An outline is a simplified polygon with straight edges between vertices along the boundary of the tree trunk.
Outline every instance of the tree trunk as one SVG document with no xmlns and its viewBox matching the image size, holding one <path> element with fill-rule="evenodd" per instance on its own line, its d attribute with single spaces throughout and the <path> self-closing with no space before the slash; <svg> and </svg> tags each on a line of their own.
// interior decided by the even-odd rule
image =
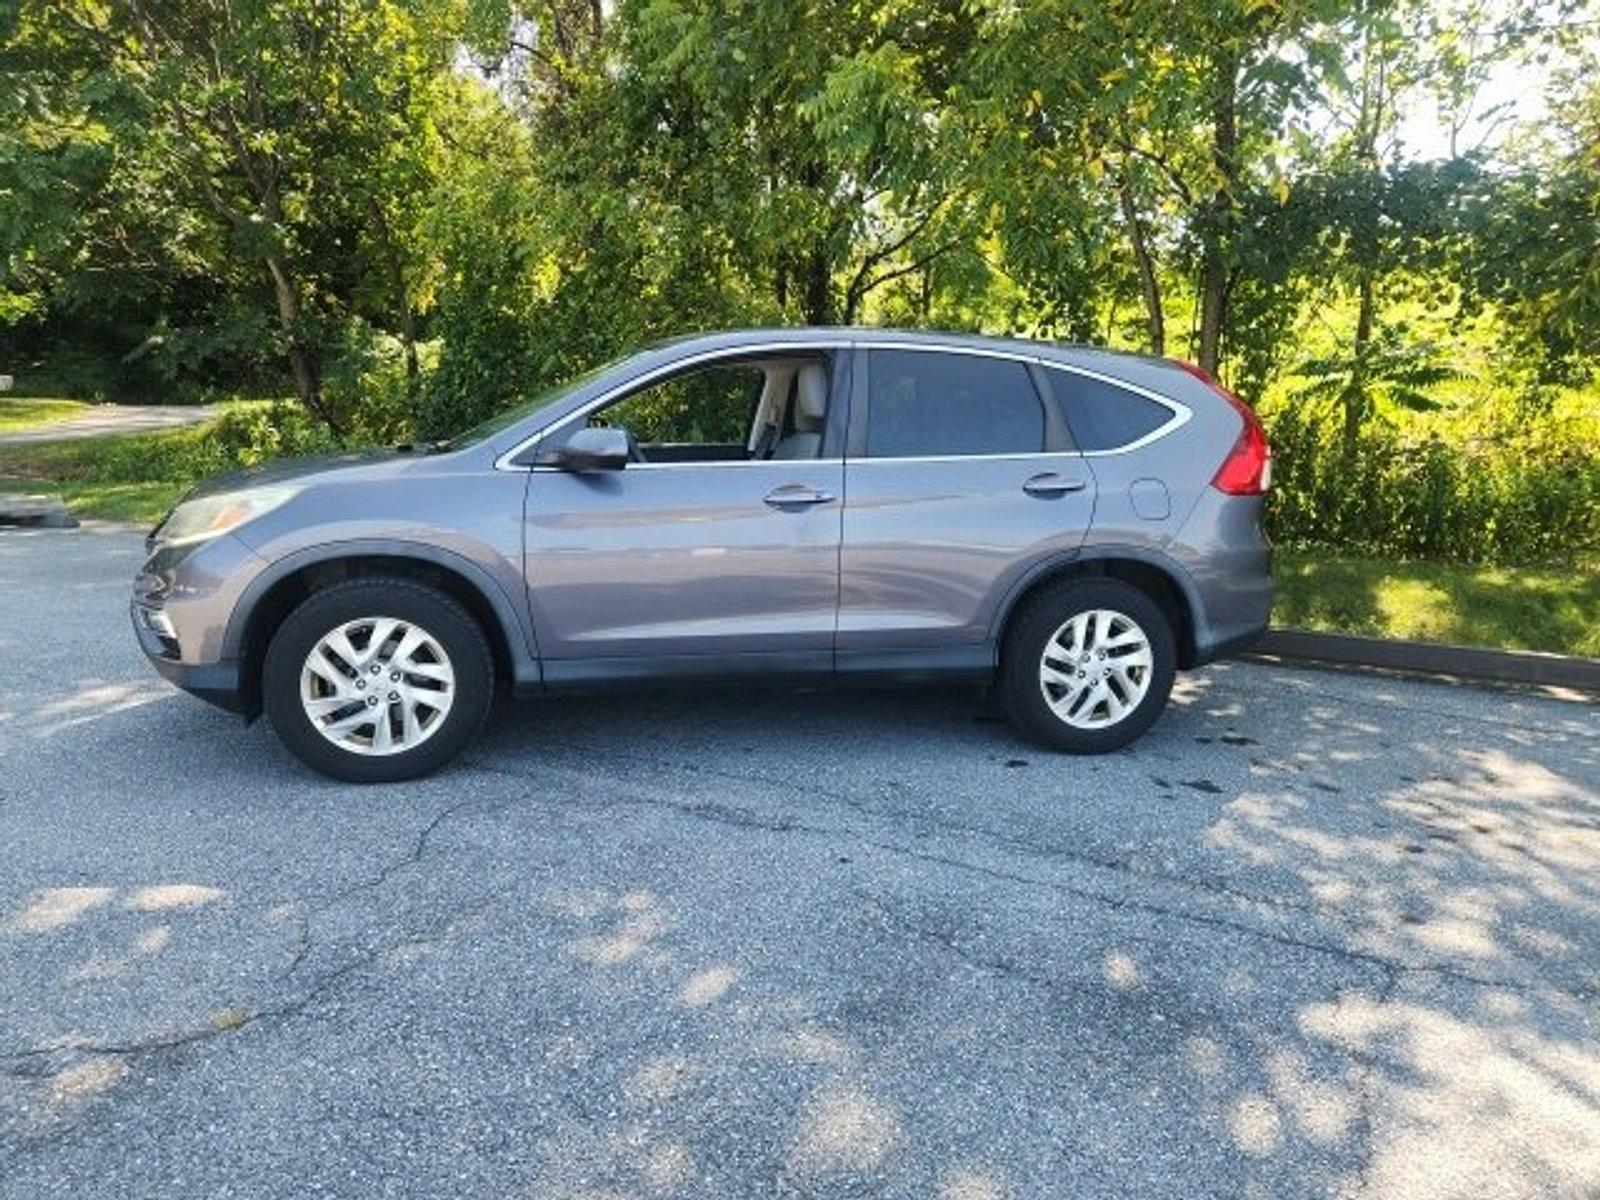
<svg viewBox="0 0 1600 1200">
<path fill-rule="evenodd" d="M 1125 164 L 1119 180 L 1119 196 L 1139 274 L 1142 293 L 1146 310 L 1151 353 L 1158 355 L 1165 355 L 1165 331 L 1163 306 L 1158 275 L 1142 221 L 1140 221 Z"/>
<path fill-rule="evenodd" d="M 1221 51 L 1216 66 L 1215 89 L 1212 100 L 1212 161 L 1219 178 L 1202 231 L 1203 243 L 1200 294 L 1199 366 L 1215 376 L 1220 368 L 1223 335 L 1226 322 L 1229 273 L 1228 255 L 1234 230 L 1234 193 L 1237 176 L 1237 115 L 1236 111 L 1239 59 L 1235 49 Z"/>
<path fill-rule="evenodd" d="M 804 310 L 807 323 L 816 326 L 833 324 L 833 309 L 831 289 L 831 263 L 825 249 L 815 248 L 807 255 L 804 271 Z"/>
<path fill-rule="evenodd" d="M 1368 406 L 1368 362 L 1376 313 L 1376 264 L 1379 249 L 1375 243 L 1365 251 L 1357 273 L 1358 309 L 1352 349 L 1352 362 L 1350 378 L 1343 397 L 1343 444 L 1347 453 L 1353 453 Z M 1380 185 L 1382 165 L 1378 153 L 1378 137 L 1385 120 L 1387 62 L 1383 50 L 1369 26 L 1363 49 L 1360 109 L 1356 133 L 1358 156 L 1372 176 L 1375 195 Z M 1369 215 L 1374 229 L 1378 228 L 1381 215 L 1375 211 Z"/>
<path fill-rule="evenodd" d="M 416 314 L 410 303 L 403 256 L 391 223 L 381 204 L 374 198 L 369 205 L 378 236 L 381 240 L 387 266 L 391 300 L 398 317 L 407 377 L 407 400 L 415 403 L 420 390 L 420 364 L 417 348 Z"/>
<path fill-rule="evenodd" d="M 415 402 L 419 396 L 421 379 L 420 364 L 416 341 L 415 315 L 409 303 L 405 303 L 402 308 L 401 317 L 401 327 L 407 378 L 407 396 L 409 401 Z"/>
<path fill-rule="evenodd" d="M 417 342 L 416 314 L 410 303 L 404 273 L 397 250 L 391 250 L 391 284 L 395 303 L 398 309 L 400 332 L 406 368 L 408 400 L 414 403 L 419 395 L 421 378 Z"/>
<path fill-rule="evenodd" d="M 320 363 L 316 351 L 301 340 L 299 327 L 301 315 L 299 298 L 287 264 L 279 255 L 269 255 L 266 261 L 273 283 L 280 321 L 288 340 L 287 355 L 300 401 L 311 413 L 323 422 L 341 442 L 345 431 L 324 403 L 321 391 Z"/>
<path fill-rule="evenodd" d="M 1358 311 L 1354 338 L 1351 377 L 1344 396 L 1343 441 L 1346 451 L 1354 451 L 1367 407 L 1367 360 L 1372 338 L 1376 304 L 1374 270 L 1370 266 L 1361 268 L 1358 281 Z"/>
</svg>

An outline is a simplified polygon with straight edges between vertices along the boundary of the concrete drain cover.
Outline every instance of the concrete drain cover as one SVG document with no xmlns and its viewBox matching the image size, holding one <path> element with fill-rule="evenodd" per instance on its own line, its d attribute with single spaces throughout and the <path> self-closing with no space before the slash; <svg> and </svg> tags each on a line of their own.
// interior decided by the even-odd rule
<svg viewBox="0 0 1600 1200">
<path fill-rule="evenodd" d="M 0 494 L 0 527 L 53 528 L 77 528 L 79 523 L 69 512 L 59 497 L 50 495 Z"/>
</svg>

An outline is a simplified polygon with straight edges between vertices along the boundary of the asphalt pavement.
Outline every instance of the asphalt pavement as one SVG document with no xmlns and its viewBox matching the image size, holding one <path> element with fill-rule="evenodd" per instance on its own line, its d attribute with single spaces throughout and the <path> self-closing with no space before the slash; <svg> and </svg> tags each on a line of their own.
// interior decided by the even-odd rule
<svg viewBox="0 0 1600 1200">
<path fill-rule="evenodd" d="M 1600 1183 L 1600 708 L 1582 700 L 1260 665 L 1221 664 L 1181 678 L 1171 710 L 1135 748 L 1101 759 L 1056 758 L 1020 740 L 959 689 L 613 697 L 506 705 L 463 765 L 414 785 L 360 789 L 308 775 L 270 735 L 166 687 L 138 656 L 124 608 L 140 542 L 124 530 L 0 533 L 0 1197 L 527 1197 L 539 1200 L 681 1197 L 1596 1197 Z"/>
</svg>

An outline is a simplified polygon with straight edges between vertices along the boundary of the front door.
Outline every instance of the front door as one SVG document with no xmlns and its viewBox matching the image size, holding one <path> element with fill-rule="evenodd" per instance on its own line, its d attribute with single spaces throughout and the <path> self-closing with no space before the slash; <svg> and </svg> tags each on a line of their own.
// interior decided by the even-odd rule
<svg viewBox="0 0 1600 1200">
<path fill-rule="evenodd" d="M 829 671 L 837 606 L 843 468 L 837 449 L 826 445 L 833 372 L 830 358 L 820 353 L 714 363 L 652 381 L 552 434 L 553 444 L 584 423 L 626 427 L 639 444 L 636 459 L 620 470 L 579 472 L 536 466 L 528 495 L 525 523 L 526 570 L 545 679 L 554 683 L 669 673 Z"/>
</svg>

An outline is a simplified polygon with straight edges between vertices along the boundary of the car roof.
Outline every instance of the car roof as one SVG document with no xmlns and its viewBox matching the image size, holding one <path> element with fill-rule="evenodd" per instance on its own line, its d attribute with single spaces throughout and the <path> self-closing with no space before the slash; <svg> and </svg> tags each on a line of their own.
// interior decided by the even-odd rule
<svg viewBox="0 0 1600 1200">
<path fill-rule="evenodd" d="M 745 343 L 844 341 L 869 341 L 915 345 L 957 346 L 978 349 L 988 349 L 1025 354 L 1087 352 L 1123 356 L 1123 352 L 1066 342 L 1022 337 L 990 335 L 951 330 L 864 326 L 773 326 L 712 330 L 681 335 L 656 343 L 661 348 L 694 345 L 709 349 L 732 347 Z M 1151 357 L 1131 353 L 1129 357 Z"/>
<path fill-rule="evenodd" d="M 709 331 L 667 339 L 650 348 L 677 357 L 687 353 L 737 349 L 740 345 L 807 344 L 848 342 L 966 349 L 1054 361 L 1144 386 L 1184 390 L 1195 382 L 1182 365 L 1173 359 L 1072 343 L 941 330 L 921 330 L 859 326 L 782 326 Z"/>
</svg>

